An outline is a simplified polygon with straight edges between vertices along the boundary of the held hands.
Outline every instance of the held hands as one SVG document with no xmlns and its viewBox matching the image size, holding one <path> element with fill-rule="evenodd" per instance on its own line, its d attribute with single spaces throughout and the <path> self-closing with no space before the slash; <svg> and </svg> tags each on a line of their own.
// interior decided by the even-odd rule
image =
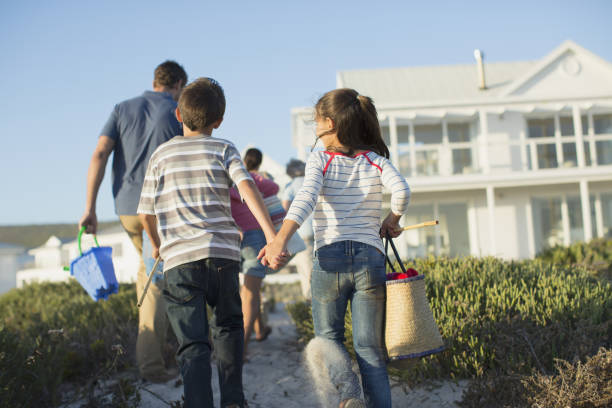
<svg viewBox="0 0 612 408">
<path fill-rule="evenodd" d="M 284 248 L 277 244 L 277 240 L 275 240 L 268 244 L 259 252 L 258 257 L 263 265 L 269 267 L 274 270 L 277 270 L 281 268 L 286 265 L 289 260 L 290 256 L 289 252 Z"/>
<path fill-rule="evenodd" d="M 382 223 L 380 231 L 380 237 L 384 238 L 388 235 L 392 238 L 396 238 L 401 234 L 402 230 L 401 226 L 399 225 L 399 221 L 402 215 L 396 215 L 392 213 L 394 212 L 389 212 L 389 213 Z"/>
</svg>

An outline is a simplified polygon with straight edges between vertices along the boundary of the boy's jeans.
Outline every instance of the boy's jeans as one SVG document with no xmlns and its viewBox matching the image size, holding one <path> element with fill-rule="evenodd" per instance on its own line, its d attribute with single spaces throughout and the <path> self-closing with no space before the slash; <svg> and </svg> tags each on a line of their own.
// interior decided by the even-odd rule
<svg viewBox="0 0 612 408">
<path fill-rule="evenodd" d="M 209 324 L 207 315 L 206 304 L 210 305 L 212 312 L 210 330 L 217 360 L 221 398 L 221 407 L 236 404 L 241 407 L 245 404 L 242 383 L 242 372 L 244 340 L 243 318 L 239 290 L 239 262 L 220 258 L 208 258 L 176 266 L 166 272 L 166 288 L 164 292 L 169 320 L 179 343 L 177 357 L 184 384 L 185 408 L 213 407 L 211 380 L 212 372 L 210 363 L 211 347 L 209 340 Z"/>
<path fill-rule="evenodd" d="M 312 307 L 315 335 L 337 342 L 340 347 L 344 348 L 344 319 L 348 301 L 351 301 L 353 341 L 361 376 L 366 405 L 370 407 L 383 408 L 391 407 L 391 397 L 383 341 L 383 325 L 385 302 L 385 259 L 383 254 L 370 245 L 353 241 L 341 241 L 323 247 L 315 251 L 312 279 Z M 338 372 L 339 366 L 329 366 L 330 378 L 339 382 L 335 384 L 341 394 L 341 400 L 358 397 L 349 385 L 356 381 L 354 372 Z"/>
</svg>

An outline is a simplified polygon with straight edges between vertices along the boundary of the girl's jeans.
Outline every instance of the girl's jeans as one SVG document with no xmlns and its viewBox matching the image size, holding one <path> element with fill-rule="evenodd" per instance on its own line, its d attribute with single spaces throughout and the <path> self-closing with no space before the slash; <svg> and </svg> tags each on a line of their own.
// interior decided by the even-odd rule
<svg viewBox="0 0 612 408">
<path fill-rule="evenodd" d="M 312 307 L 315 335 L 334 341 L 344 350 L 344 320 L 348 301 L 351 301 L 353 341 L 361 376 L 366 405 L 370 407 L 383 408 L 391 407 L 391 397 L 386 365 L 383 338 L 383 324 L 385 305 L 385 259 L 382 253 L 370 245 L 353 241 L 341 241 L 323 247 L 315 251 L 314 256 L 312 279 Z M 338 380 L 338 384 L 334 384 L 340 391 L 342 400 L 353 397 L 349 384 L 356 382 L 354 372 L 338 372 L 339 366 L 328 366 L 332 381 Z"/>
</svg>

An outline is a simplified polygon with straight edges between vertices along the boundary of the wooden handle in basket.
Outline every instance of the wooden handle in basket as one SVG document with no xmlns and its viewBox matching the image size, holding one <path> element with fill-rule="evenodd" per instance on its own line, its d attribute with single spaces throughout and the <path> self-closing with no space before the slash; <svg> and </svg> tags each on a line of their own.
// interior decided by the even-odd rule
<svg viewBox="0 0 612 408">
<path fill-rule="evenodd" d="M 432 221 L 428 221 L 417 224 L 412 225 L 403 227 L 402 230 L 403 231 L 419 228 L 429 226 L 434 226 L 439 224 L 439 221 L 437 220 L 430 220 Z"/>
</svg>

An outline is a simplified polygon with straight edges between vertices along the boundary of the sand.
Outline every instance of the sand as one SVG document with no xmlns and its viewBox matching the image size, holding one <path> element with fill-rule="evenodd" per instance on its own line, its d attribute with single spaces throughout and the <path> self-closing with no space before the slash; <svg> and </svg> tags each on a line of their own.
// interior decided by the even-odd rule
<svg viewBox="0 0 612 408">
<path fill-rule="evenodd" d="M 266 342 L 250 342 L 249 360 L 244 367 L 244 379 L 245 395 L 251 408 L 264 407 L 268 408 L 321 407 L 307 374 L 305 366 L 302 362 L 302 346 L 298 344 L 296 331 L 287 313 L 282 305 L 277 305 L 274 311 L 269 314 L 269 323 L 273 330 Z M 449 381 L 436 383 L 413 389 L 392 380 L 392 398 L 394 407 L 419 407 L 426 408 L 455 407 L 467 385 L 465 381 L 455 383 Z M 156 384 L 142 383 L 140 390 L 142 407 L 165 408 L 173 401 L 180 400 L 183 386 L 177 385 L 177 381 L 171 381 L 166 384 Z M 214 404 L 219 404 L 218 384 L 216 377 L 213 377 Z M 216 374 L 214 367 L 212 372 Z"/>
</svg>

